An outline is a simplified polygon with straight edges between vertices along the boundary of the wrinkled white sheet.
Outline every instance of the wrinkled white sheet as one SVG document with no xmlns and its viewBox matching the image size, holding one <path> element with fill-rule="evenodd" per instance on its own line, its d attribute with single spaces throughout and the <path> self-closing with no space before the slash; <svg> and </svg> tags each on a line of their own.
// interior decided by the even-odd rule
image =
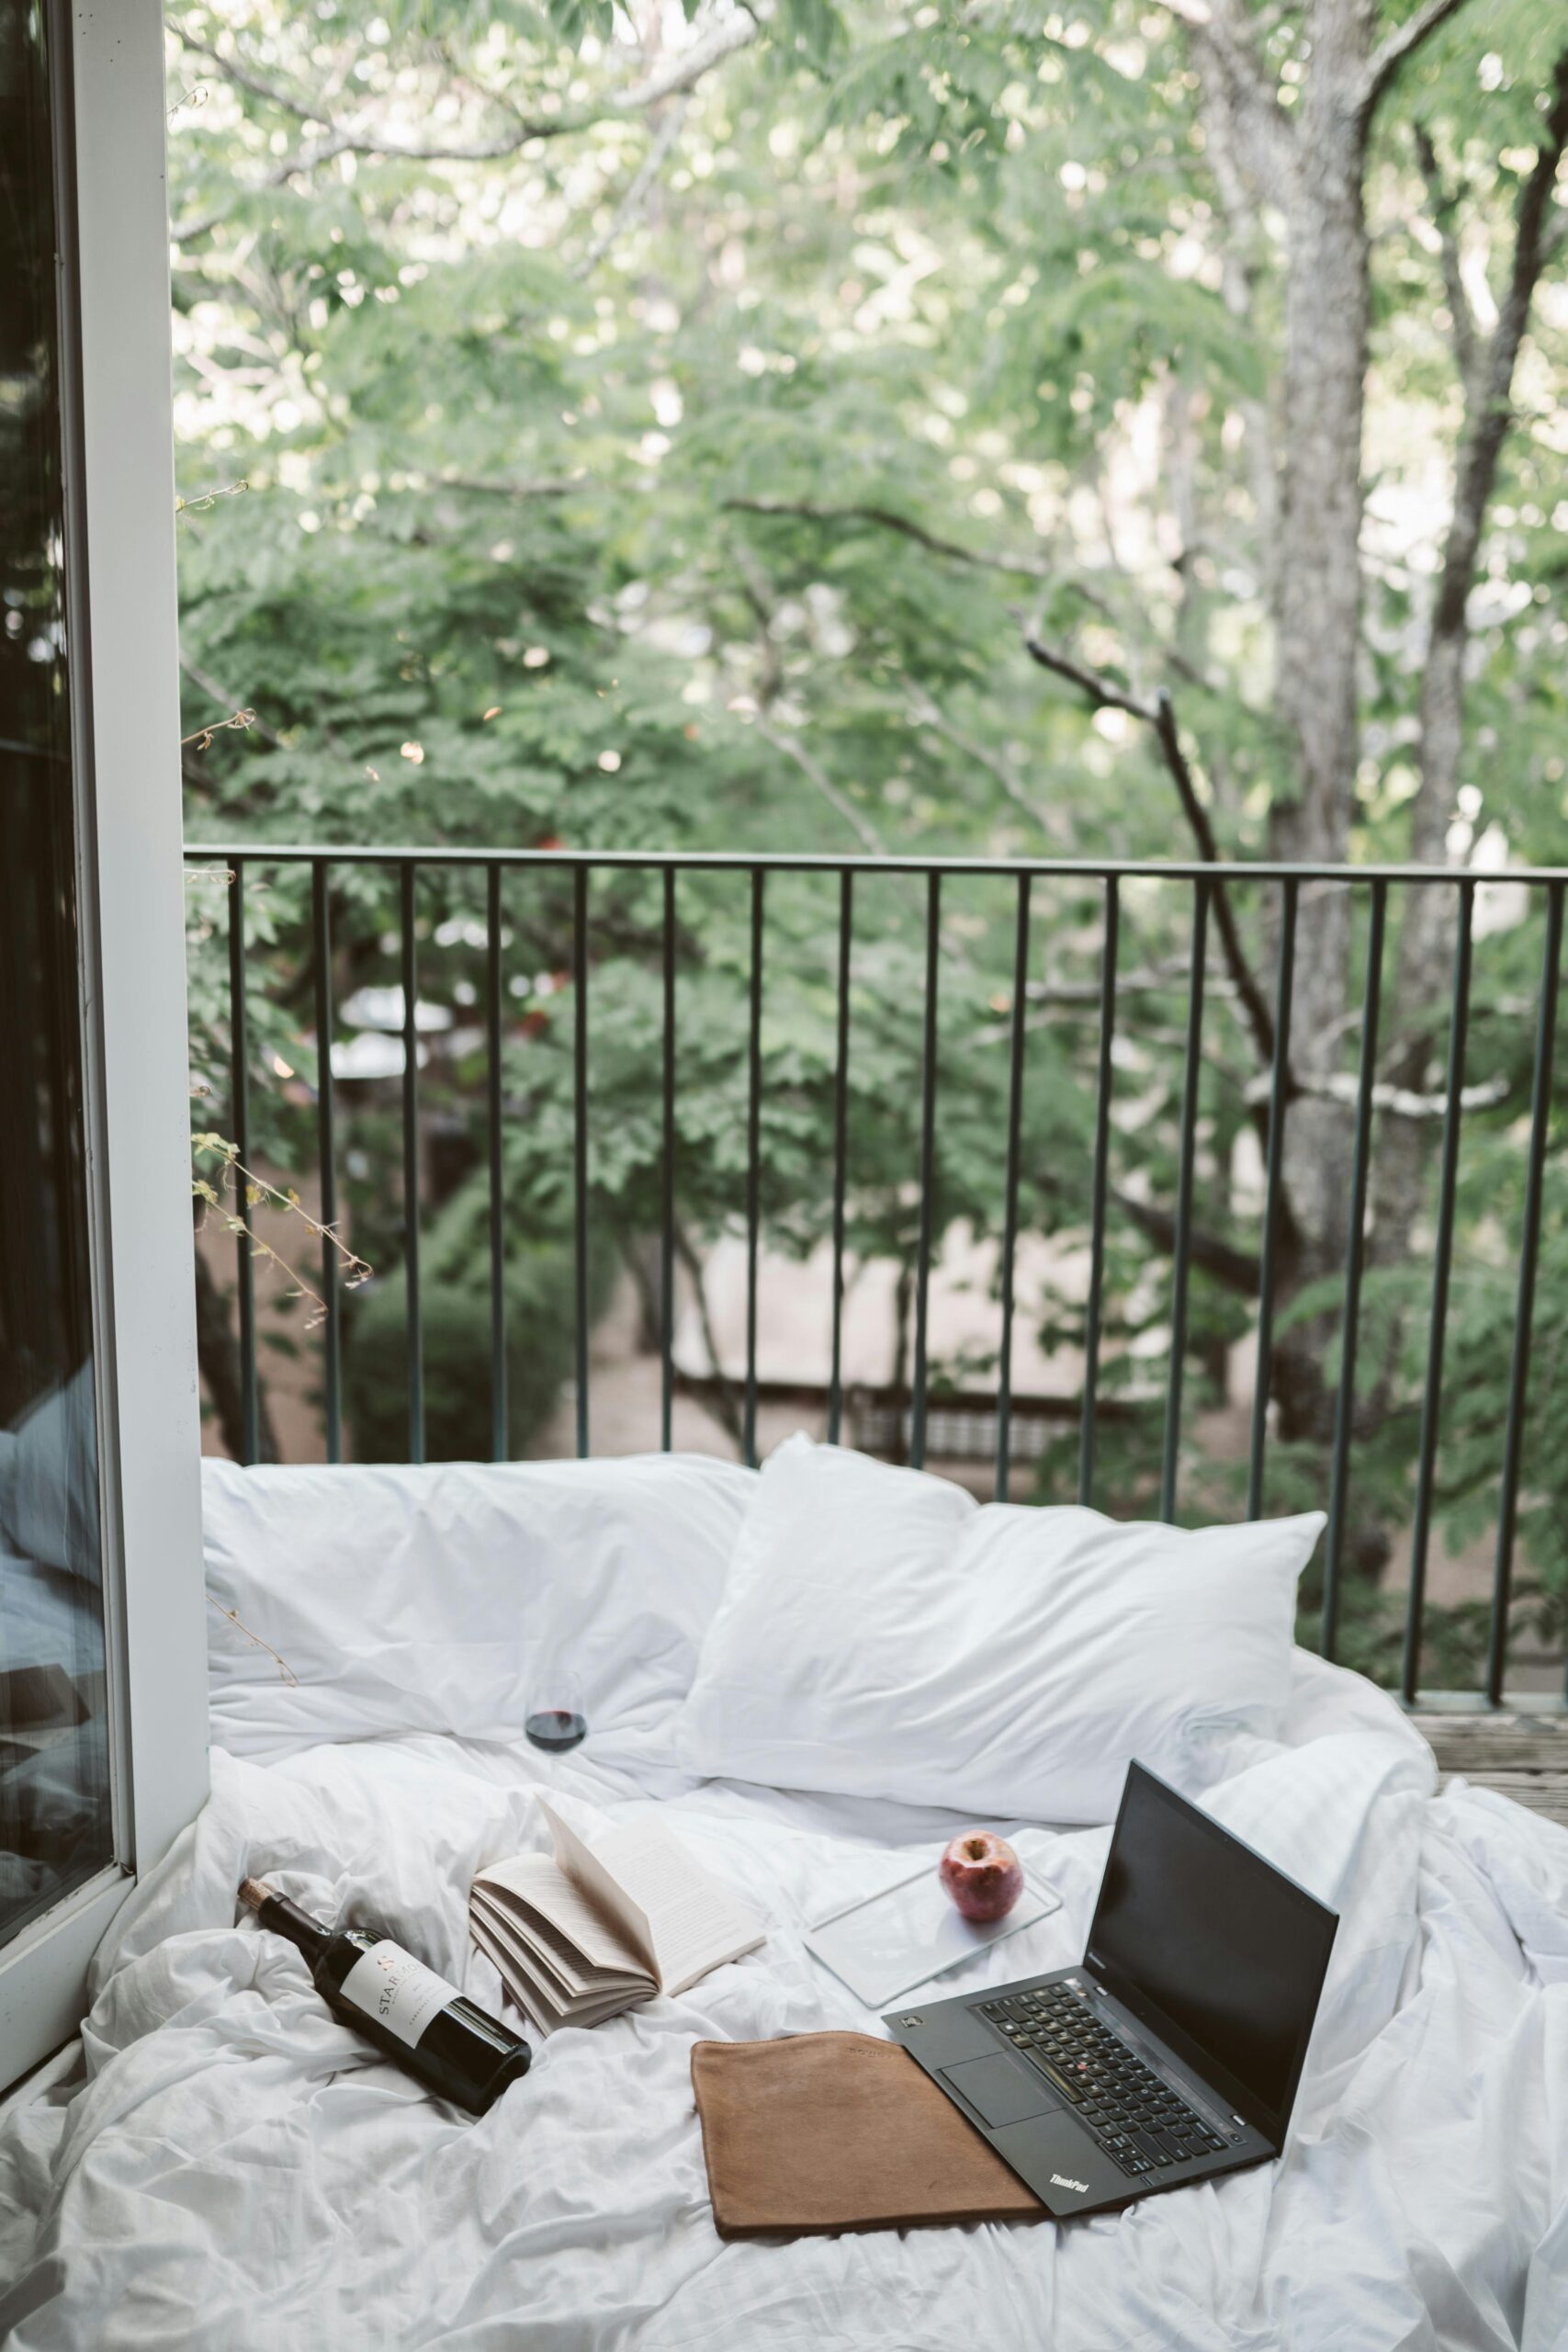
<svg viewBox="0 0 1568 2352">
<path fill-rule="evenodd" d="M 215 1754 L 212 1803 L 162 1870 L 136 1894 L 100 1957 L 85 2086 L 28 2107 L 0 2129 L 0 2340 L 17 2352 L 403 2346 L 549 2352 L 637 2346 L 640 2352 L 1393 2352 L 1393 2347 L 1552 2352 L 1568 2339 L 1568 1837 L 1490 1794 L 1456 1788 L 1436 1799 L 1430 1755 L 1365 1684 L 1301 1662 L 1288 1747 L 1239 1739 L 1208 1805 L 1346 1914 L 1285 2161 L 1140 2202 L 1117 2217 L 725 2245 L 712 2229 L 687 2066 L 693 2040 L 875 2025 L 802 1950 L 799 1921 L 937 1847 L 953 1820 L 907 1807 L 631 1776 L 588 1747 L 570 1759 L 429 1735 L 316 1747 L 267 1766 Z M 477 1865 L 543 1838 L 529 1789 L 546 1784 L 615 1810 L 661 1795 L 679 1831 L 771 1916 L 768 1945 L 674 2000 L 538 2045 L 534 2071 L 481 2122 L 433 2102 L 323 2010 L 291 1949 L 233 1918 L 242 1871 L 269 1872 L 321 1914 L 355 1901 L 480 2000 L 498 2003 L 494 1972 L 465 1945 L 466 1889 Z M 976 1964 L 977 1984 L 1078 1957 L 1109 1833 L 1017 1831 L 1032 1863 L 1061 1889 L 1064 1909 Z"/>
</svg>

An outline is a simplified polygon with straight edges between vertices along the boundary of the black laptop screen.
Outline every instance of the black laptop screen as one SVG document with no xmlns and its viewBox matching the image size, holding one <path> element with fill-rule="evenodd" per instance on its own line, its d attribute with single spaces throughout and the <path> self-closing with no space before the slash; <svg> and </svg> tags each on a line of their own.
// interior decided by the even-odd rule
<svg viewBox="0 0 1568 2352">
<path fill-rule="evenodd" d="M 1154 1776 L 1134 1764 L 1130 1771 L 1089 1939 L 1088 1961 L 1120 1977 L 1230 2075 L 1283 2130 L 1337 1928 L 1337 1917 Z"/>
</svg>

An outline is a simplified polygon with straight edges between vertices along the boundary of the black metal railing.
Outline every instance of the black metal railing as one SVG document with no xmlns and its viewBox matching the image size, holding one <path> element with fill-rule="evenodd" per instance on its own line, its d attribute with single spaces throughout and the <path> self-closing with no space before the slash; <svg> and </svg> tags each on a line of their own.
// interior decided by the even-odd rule
<svg viewBox="0 0 1568 2352">
<path fill-rule="evenodd" d="M 396 879 L 409 1458 L 426 1452 L 422 1330 L 419 964 L 416 887 L 423 871 L 482 877 L 491 1453 L 508 1452 L 503 877 L 520 868 L 570 876 L 575 1414 L 579 1454 L 591 1450 L 590 1113 L 593 1076 L 589 1022 L 596 876 L 633 873 L 660 880 L 660 1444 L 671 1447 L 675 1391 L 676 1114 L 679 1079 L 677 895 L 683 876 L 734 874 L 749 882 L 749 971 L 745 996 L 745 1178 L 736 1205 L 746 1237 L 741 1452 L 753 1461 L 758 1439 L 759 1265 L 762 1233 L 763 1015 L 769 881 L 786 873 L 837 880 L 835 1063 L 832 1079 L 827 1432 L 835 1442 L 843 1431 L 845 1272 L 852 1174 L 848 1118 L 856 882 L 905 876 L 924 890 L 908 1459 L 924 1462 L 932 1376 L 930 1327 L 933 1252 L 942 1235 L 937 1162 L 943 886 L 978 880 L 1012 896 L 999 1262 L 999 1337 L 995 1373 L 995 1492 L 1009 1494 L 1032 928 L 1039 884 L 1068 885 L 1099 897 L 1098 968 L 1076 1498 L 1094 1497 L 1104 1408 L 1106 1286 L 1120 1005 L 1118 962 L 1129 890 L 1159 883 L 1190 896 L 1176 1142 L 1168 1342 L 1156 1492 L 1161 1517 L 1177 1513 L 1187 1363 L 1211 929 L 1222 930 L 1223 972 L 1241 970 L 1230 892 L 1258 890 L 1269 899 L 1263 927 L 1274 962 L 1273 1009 L 1250 991 L 1254 1035 L 1268 1052 L 1247 1511 L 1261 1514 L 1269 1436 L 1302 892 L 1345 892 L 1366 924 L 1354 1088 L 1342 1088 L 1351 1158 L 1337 1312 L 1320 1645 L 1330 1657 L 1340 1646 L 1391 893 L 1440 890 L 1452 894 L 1455 926 L 1400 1682 L 1412 1702 L 1419 1680 L 1436 1502 L 1479 890 L 1490 880 L 1527 892 L 1531 914 L 1543 907 L 1516 1306 L 1506 1384 L 1483 1695 L 1494 1706 L 1505 1694 L 1551 1111 L 1566 868 L 1502 875 L 1418 868 L 573 851 L 190 846 L 186 857 L 226 878 L 231 1118 L 242 1162 L 253 1145 L 245 898 L 257 872 L 310 871 L 310 979 L 318 1055 L 315 1136 L 322 1223 L 339 1216 L 338 1138 L 330 1048 L 336 1017 L 333 1000 L 333 877 L 389 868 Z M 344 1455 L 344 1335 L 337 1259 L 323 1244 L 321 1358 L 326 1456 Z M 251 1243 L 237 1242 L 243 1454 L 258 1451 L 257 1311 Z"/>
</svg>

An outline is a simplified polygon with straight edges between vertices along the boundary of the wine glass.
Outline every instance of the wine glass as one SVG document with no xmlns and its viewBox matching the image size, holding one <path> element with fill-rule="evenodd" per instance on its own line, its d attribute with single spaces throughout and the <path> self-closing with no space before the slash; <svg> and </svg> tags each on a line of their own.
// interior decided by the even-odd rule
<svg viewBox="0 0 1568 2352">
<path fill-rule="evenodd" d="M 535 1694 L 525 1720 L 525 1736 L 536 1747 L 549 1753 L 563 1753 L 576 1747 L 585 1736 L 588 1727 L 576 1679 L 564 1664 L 547 1657 L 542 1662 L 534 1684 Z"/>
</svg>

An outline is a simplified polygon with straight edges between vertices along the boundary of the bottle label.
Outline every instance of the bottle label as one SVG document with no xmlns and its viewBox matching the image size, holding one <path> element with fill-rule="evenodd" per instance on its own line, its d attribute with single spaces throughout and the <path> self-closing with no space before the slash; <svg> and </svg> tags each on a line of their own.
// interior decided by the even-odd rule
<svg viewBox="0 0 1568 2352">
<path fill-rule="evenodd" d="M 339 1996 L 382 2026 L 408 2047 L 414 2048 L 435 2015 L 450 2002 L 462 1997 L 459 1989 L 434 1973 L 394 1942 L 383 1939 L 361 1955 L 342 1983 Z"/>
</svg>

